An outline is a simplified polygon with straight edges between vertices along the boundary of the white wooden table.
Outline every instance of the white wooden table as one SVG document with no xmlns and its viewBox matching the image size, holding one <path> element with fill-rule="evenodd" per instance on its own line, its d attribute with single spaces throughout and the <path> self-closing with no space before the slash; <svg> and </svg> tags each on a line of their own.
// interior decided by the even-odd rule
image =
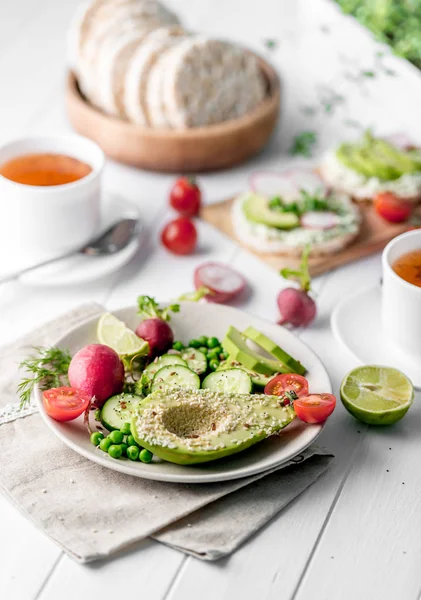
<svg viewBox="0 0 421 600">
<path fill-rule="evenodd" d="M 4 497 L 0 497 L 0 598 L 6 600 L 54 600 L 131 598 L 185 600 L 253 599 L 342 600 L 410 600 L 419 598 L 421 587 L 420 433 L 421 415 L 419 394 L 408 417 L 392 428 L 376 430 L 358 423 L 339 405 L 320 440 L 338 456 L 332 469 L 230 559 L 214 564 L 200 562 L 156 543 L 147 543 L 115 560 L 89 566 L 78 566 L 21 515 Z M 262 40 L 274 37 L 280 44 L 269 54 L 283 78 L 283 103 L 281 125 L 265 153 L 239 169 L 200 177 L 207 203 L 221 199 L 243 188 L 251 169 L 289 164 L 287 150 L 294 135 L 303 130 L 318 130 L 318 151 L 345 137 L 357 135 L 356 122 L 381 132 L 408 131 L 421 141 L 420 101 L 421 78 L 411 66 L 391 56 L 375 58 L 381 48 L 355 22 L 342 16 L 328 0 L 261 0 L 257 3 L 240 0 L 171 0 L 171 5 L 180 12 L 188 26 L 237 40 L 269 55 Z M 140 292 L 166 299 L 191 289 L 193 267 L 205 259 L 225 260 L 248 276 L 253 292 L 240 308 L 273 321 L 277 318 L 275 295 L 283 284 L 279 276 L 252 256 L 204 224 L 199 225 L 201 251 L 192 257 L 173 257 L 161 248 L 157 234 L 168 217 L 167 194 L 172 177 L 146 173 L 115 164 L 106 166 L 106 189 L 119 192 L 138 204 L 149 232 L 148 243 L 127 267 L 105 280 L 79 287 L 46 289 L 10 284 L 0 289 L 0 343 L 5 343 L 58 314 L 87 301 L 97 301 L 112 309 L 132 302 Z M 64 114 L 65 32 L 77 0 L 1 0 L 0 5 L 0 142 L 25 134 L 66 132 L 69 128 Z M 336 392 L 342 376 L 356 364 L 332 337 L 329 320 L 333 307 L 344 295 L 377 281 L 381 272 L 378 255 L 315 280 L 319 313 L 316 323 L 298 335 L 319 354 L 329 371 Z M 360 74 L 373 69 L 375 77 Z M 340 96 L 332 99 L 332 88 Z"/>
</svg>

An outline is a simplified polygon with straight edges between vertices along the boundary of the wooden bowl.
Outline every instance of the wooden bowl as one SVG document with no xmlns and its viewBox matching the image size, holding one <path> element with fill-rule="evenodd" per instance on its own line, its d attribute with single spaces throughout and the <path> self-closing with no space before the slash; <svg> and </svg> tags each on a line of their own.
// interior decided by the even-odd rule
<svg viewBox="0 0 421 600">
<path fill-rule="evenodd" d="M 280 84 L 277 72 L 265 61 L 258 56 L 267 84 L 267 95 L 261 103 L 243 117 L 216 125 L 182 130 L 149 128 L 137 125 L 115 117 L 108 116 L 92 106 L 80 93 L 74 73 L 69 73 L 67 82 L 66 101 L 68 114 L 71 124 L 77 132 L 95 141 L 109 157 L 117 161 L 152 171 L 167 172 L 185 172 L 192 173 L 227 168 L 244 161 L 259 151 L 266 143 L 275 127 L 278 118 L 280 105 Z"/>
</svg>

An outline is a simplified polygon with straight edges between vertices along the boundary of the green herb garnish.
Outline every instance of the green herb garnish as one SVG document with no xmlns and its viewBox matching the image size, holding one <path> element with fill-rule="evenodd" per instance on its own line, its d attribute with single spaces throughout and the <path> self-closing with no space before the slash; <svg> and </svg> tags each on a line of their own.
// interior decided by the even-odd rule
<svg viewBox="0 0 421 600">
<path fill-rule="evenodd" d="M 305 190 L 301 189 L 300 192 L 300 198 L 295 202 L 284 202 L 280 195 L 269 200 L 269 208 L 283 213 L 291 212 L 300 217 L 307 212 L 314 211 L 329 211 L 333 210 L 326 198 L 317 193 L 311 194 Z"/>
<path fill-rule="evenodd" d="M 302 255 L 300 266 L 299 270 L 288 269 L 290 268 L 285 268 L 280 271 L 281 276 L 286 279 L 294 279 L 298 281 L 302 290 L 306 292 L 309 292 L 311 288 L 311 278 L 309 272 L 308 265 L 308 261 L 311 250 L 311 245 L 307 244 L 304 249 Z"/>
<path fill-rule="evenodd" d="M 312 152 L 315 145 L 317 141 L 317 134 L 312 131 L 304 131 L 296 136 L 293 140 L 292 146 L 290 147 L 289 152 L 292 155 L 302 155 L 308 158 L 312 157 Z"/>
<path fill-rule="evenodd" d="M 154 298 L 149 296 L 143 295 L 137 298 L 138 306 L 139 307 L 138 314 L 142 316 L 144 319 L 149 318 L 158 318 L 164 321 L 169 321 L 171 317 L 170 312 L 176 313 L 180 311 L 180 307 L 179 304 L 172 304 L 165 308 L 161 308 Z"/>
<path fill-rule="evenodd" d="M 276 50 L 279 45 L 279 44 L 278 40 L 271 38 L 263 41 L 263 42 L 265 46 L 269 51 L 273 51 Z"/>
<path fill-rule="evenodd" d="M 18 367 L 25 371 L 27 375 L 19 384 L 17 389 L 20 400 L 20 407 L 25 406 L 29 401 L 35 385 L 39 384 L 41 391 L 55 387 L 61 387 L 64 383 L 68 385 L 67 374 L 71 359 L 69 351 L 60 349 L 55 347 L 48 348 L 40 347 L 33 347 L 34 354 L 25 359 Z"/>
</svg>

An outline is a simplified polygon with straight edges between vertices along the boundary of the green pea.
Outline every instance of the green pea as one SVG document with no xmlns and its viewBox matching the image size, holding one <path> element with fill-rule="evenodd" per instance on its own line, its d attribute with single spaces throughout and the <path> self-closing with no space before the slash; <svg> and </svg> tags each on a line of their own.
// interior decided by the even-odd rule
<svg viewBox="0 0 421 600">
<path fill-rule="evenodd" d="M 220 344 L 219 340 L 215 337 L 212 337 L 207 340 L 207 346 L 210 348 L 215 348 L 220 345 Z"/>
<path fill-rule="evenodd" d="M 130 423 L 124 423 L 124 424 L 120 429 L 121 433 L 124 435 L 130 435 L 131 431 L 130 427 Z"/>
<path fill-rule="evenodd" d="M 127 438 L 126 443 L 127 441 L 128 446 L 139 446 L 136 441 L 133 435 L 128 435 Z"/>
<path fill-rule="evenodd" d="M 145 449 L 143 449 L 139 454 L 139 459 L 140 461 L 145 463 L 149 463 L 152 461 L 153 455 L 149 450 Z"/>
<path fill-rule="evenodd" d="M 199 337 L 198 340 L 200 342 L 201 346 L 206 346 L 208 341 L 208 337 L 203 335 Z"/>
<path fill-rule="evenodd" d="M 175 341 L 172 346 L 174 350 L 181 351 L 184 349 L 184 346 L 182 342 L 180 341 Z"/>
<path fill-rule="evenodd" d="M 132 445 L 127 447 L 127 456 L 130 460 L 135 461 L 137 461 L 139 457 L 139 447 L 137 446 Z"/>
<path fill-rule="evenodd" d="M 103 438 L 104 440 L 104 435 L 100 432 L 93 432 L 90 437 L 90 440 L 93 445 L 98 446 Z"/>
<path fill-rule="evenodd" d="M 218 368 L 220 363 L 219 362 L 217 359 L 211 359 L 209 363 L 209 368 L 213 371 L 214 371 Z"/>
<path fill-rule="evenodd" d="M 108 453 L 112 458 L 117 459 L 121 457 L 123 453 L 123 451 L 121 445 L 115 444 L 113 444 L 109 446 Z"/>
<path fill-rule="evenodd" d="M 195 348 L 199 348 L 202 345 L 200 341 L 196 339 L 191 339 L 189 343 L 189 347 Z"/>
<path fill-rule="evenodd" d="M 215 349 L 210 350 L 207 355 L 209 360 L 218 359 L 219 359 L 220 355 L 220 354 L 219 350 L 215 348 Z"/>
<path fill-rule="evenodd" d="M 229 353 L 227 351 L 223 350 L 222 353 L 223 356 L 226 361 L 229 357 Z"/>
<path fill-rule="evenodd" d="M 205 346 L 201 346 L 197 349 L 207 356 L 208 350 L 209 349 Z"/>
<path fill-rule="evenodd" d="M 101 419 L 101 409 L 98 408 L 96 411 L 95 409 L 94 418 L 96 421 L 100 421 Z"/>
<path fill-rule="evenodd" d="M 126 456 L 128 447 L 127 443 L 121 443 L 120 445 L 122 449 L 122 455 L 125 456 Z"/>
<path fill-rule="evenodd" d="M 112 444 L 120 444 L 122 443 L 124 438 L 124 434 L 120 431 L 116 430 L 110 433 L 109 436 L 108 436 Z"/>
<path fill-rule="evenodd" d="M 112 444 L 112 441 L 108 438 L 110 437 L 106 437 L 101 440 L 99 445 L 100 449 L 104 451 L 104 452 L 108 452 L 108 450 Z"/>
</svg>

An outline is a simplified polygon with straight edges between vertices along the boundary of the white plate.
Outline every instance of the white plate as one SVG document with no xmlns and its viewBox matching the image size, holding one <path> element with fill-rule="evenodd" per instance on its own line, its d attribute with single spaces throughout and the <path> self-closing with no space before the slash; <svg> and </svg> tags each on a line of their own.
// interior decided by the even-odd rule
<svg viewBox="0 0 421 600">
<path fill-rule="evenodd" d="M 289 460 L 301 452 L 313 442 L 322 430 L 322 425 L 307 425 L 296 420 L 278 436 L 274 436 L 237 455 L 201 465 L 183 466 L 161 461 L 145 464 L 124 459 L 116 460 L 92 445 L 81 418 L 69 423 L 59 423 L 49 418 L 44 412 L 40 393 L 36 392 L 36 397 L 41 414 L 47 424 L 58 437 L 72 449 L 89 459 L 113 470 L 148 479 L 171 482 L 200 483 L 230 480 L 251 475 L 268 470 Z M 251 325 L 262 331 L 307 367 L 310 387 L 314 392 L 331 392 L 331 386 L 328 375 L 319 358 L 302 342 L 289 331 L 279 326 L 262 320 L 231 307 L 205 303 L 187 303 L 182 304 L 181 313 L 174 314 L 171 321 L 176 338 L 186 342 L 199 335 L 216 336 L 222 340 L 230 324 L 242 330 Z M 86 344 L 96 342 L 96 317 L 77 327 L 61 338 L 56 344 L 62 348 L 68 348 L 72 354 Z M 113 312 L 117 316 L 134 329 L 139 321 L 135 308 L 129 307 Z"/>
<path fill-rule="evenodd" d="M 381 287 L 377 285 L 358 292 L 342 301 L 333 312 L 331 320 L 332 329 L 335 336 L 361 364 L 376 364 L 395 367 L 403 372 L 409 377 L 416 388 L 421 388 L 421 372 L 420 365 L 411 357 L 389 343 L 382 330 L 381 319 Z"/>
<path fill-rule="evenodd" d="M 118 253 L 105 257 L 92 257 L 80 254 L 56 262 L 50 265 L 33 270 L 23 275 L 19 278 L 21 282 L 34 286 L 53 286 L 76 285 L 104 277 L 115 271 L 126 264 L 135 254 L 139 246 L 140 236 Z M 108 194 L 104 196 L 101 217 L 100 231 L 106 230 L 111 224 L 124 217 L 133 218 L 139 218 L 137 207 L 120 197 Z M 7 269 L 2 270 L 0 276 L 32 265 L 26 254 L 8 257 Z M 35 261 L 37 263 L 50 257 L 43 255 L 38 255 Z"/>
</svg>

